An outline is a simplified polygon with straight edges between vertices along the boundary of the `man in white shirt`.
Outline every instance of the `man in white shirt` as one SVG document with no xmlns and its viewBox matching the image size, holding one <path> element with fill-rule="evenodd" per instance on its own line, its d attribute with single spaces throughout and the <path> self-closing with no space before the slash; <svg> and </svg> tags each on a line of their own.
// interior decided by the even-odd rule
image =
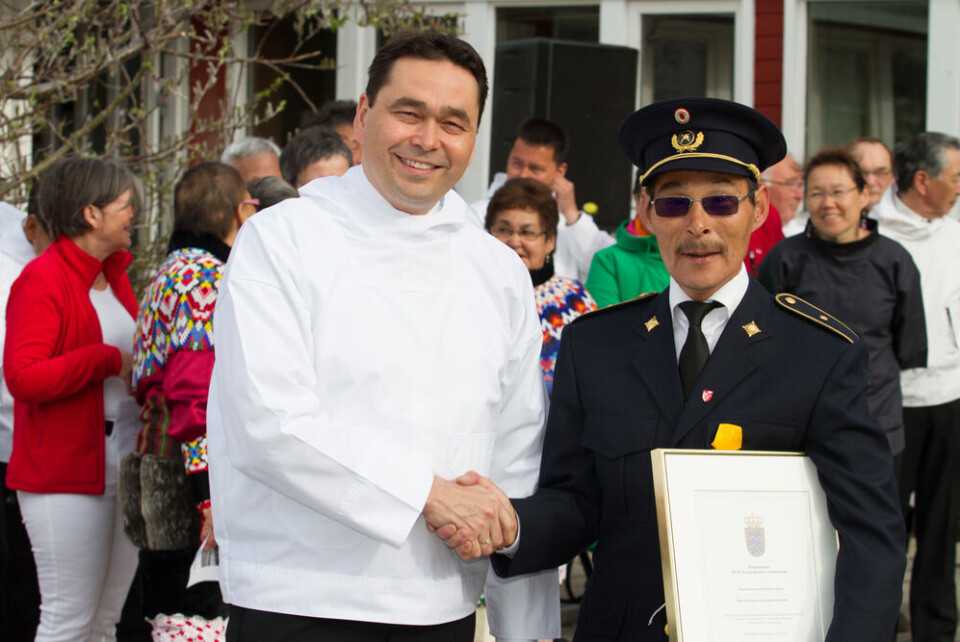
<svg viewBox="0 0 960 642">
<path fill-rule="evenodd" d="M 960 514 L 960 272 L 957 259 L 960 252 L 960 223 L 947 215 L 960 195 L 960 139 L 925 131 L 896 146 L 894 158 L 896 185 L 886 190 L 871 215 L 879 221 L 879 232 L 903 245 L 910 253 L 920 271 L 928 342 L 928 367 L 901 371 L 905 441 L 900 474 L 900 501 L 905 515 L 911 515 L 917 544 L 911 575 L 909 600 L 913 641 L 954 640 L 958 621 L 955 581 L 956 529 Z M 910 495 L 915 497 L 911 511 Z"/>
<path fill-rule="evenodd" d="M 663 101 L 641 109 L 623 122 L 619 144 L 635 166 L 645 169 L 639 179 L 649 203 L 638 213 L 645 228 L 654 233 L 671 280 L 666 291 L 586 315 L 565 327 L 558 359 L 537 494 L 514 501 L 520 524 L 518 539 L 492 558 L 498 574 L 526 573 L 563 562 L 596 540 L 594 572 L 583 596 L 577 628 L 577 642 L 658 642 L 663 640 L 666 614 L 651 453 L 656 448 L 804 451 L 816 466 L 840 542 L 834 581 L 835 601 L 827 642 L 873 641 L 891 638 L 900 602 L 905 557 L 903 523 L 898 509 L 892 459 L 886 436 L 869 414 L 866 392 L 868 355 L 865 344 L 836 320 L 789 294 L 774 298 L 748 276 L 743 262 L 751 233 L 764 223 L 769 205 L 768 189 L 759 182 L 761 170 L 782 158 L 787 149 L 782 134 L 768 118 L 746 106 L 718 99 L 692 98 Z M 720 524 L 705 524 L 701 530 L 712 534 Z M 720 631 L 725 622 L 708 622 Z"/>
<path fill-rule="evenodd" d="M 300 199 L 289 199 L 249 220 L 236 239 L 223 279 L 216 314 L 217 357 L 207 409 L 213 513 L 217 528 L 224 599 L 232 605 L 227 638 L 233 640 L 403 640 L 456 642 L 473 640 L 475 607 L 482 591 L 488 598 L 491 631 L 500 639 L 533 639 L 560 635 L 556 570 L 505 582 L 490 574 L 487 561 L 461 561 L 489 553 L 516 536 L 507 497 L 482 487 L 464 487 L 453 480 L 472 470 L 488 475 L 512 494 L 532 494 L 539 466 L 545 396 L 538 362 L 541 337 L 529 274 L 512 250 L 467 221 L 467 205 L 452 189 L 470 162 L 488 86 L 482 61 L 469 45 L 449 36 L 419 34 L 394 37 L 376 54 L 354 124 L 363 146 L 362 164 L 340 177 L 321 178 L 302 188 Z M 457 532 L 448 544 L 431 532 L 441 528 Z"/>
<path fill-rule="evenodd" d="M 470 205 L 473 220 L 483 228 L 490 198 L 508 179 L 521 177 L 534 179 L 550 187 L 556 197 L 560 218 L 558 222 L 556 250 L 550 258 L 554 264 L 554 273 L 583 282 L 587 279 L 593 254 L 616 243 L 611 235 L 599 229 L 592 216 L 582 211 L 577 204 L 574 183 L 566 177 L 568 166 L 566 160 L 568 144 L 567 133 L 558 125 L 543 118 L 531 118 L 520 125 L 507 162 L 506 172 L 496 174 L 486 196 Z"/>
</svg>

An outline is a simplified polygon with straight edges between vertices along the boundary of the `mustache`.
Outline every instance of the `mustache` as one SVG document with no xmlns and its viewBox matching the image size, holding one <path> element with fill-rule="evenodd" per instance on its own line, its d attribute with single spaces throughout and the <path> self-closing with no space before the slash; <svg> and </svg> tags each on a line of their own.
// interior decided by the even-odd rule
<svg viewBox="0 0 960 642">
<path fill-rule="evenodd" d="M 721 241 L 711 240 L 706 241 L 693 239 L 688 239 L 680 242 L 676 249 L 677 254 L 705 254 L 718 253 L 722 255 L 726 253 L 726 247 Z"/>
</svg>

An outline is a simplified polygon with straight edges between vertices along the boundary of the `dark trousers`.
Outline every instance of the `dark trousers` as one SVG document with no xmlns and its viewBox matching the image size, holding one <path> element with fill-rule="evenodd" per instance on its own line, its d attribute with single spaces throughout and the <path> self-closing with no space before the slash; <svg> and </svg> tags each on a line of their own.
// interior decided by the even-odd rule
<svg viewBox="0 0 960 642">
<path fill-rule="evenodd" d="M 429 626 L 410 626 L 308 617 L 260 611 L 231 605 L 226 636 L 227 642 L 473 642 L 475 629 L 475 614 L 454 622 Z"/>
<path fill-rule="evenodd" d="M 906 443 L 900 489 L 901 506 L 906 517 L 911 513 L 908 503 L 911 492 L 915 494 L 912 518 L 917 545 L 910 581 L 910 611 L 913 642 L 954 642 L 958 620 L 955 579 L 957 531 L 960 514 L 960 399 L 943 405 L 915 408 L 904 408 Z"/>
<path fill-rule="evenodd" d="M 34 639 L 39 621 L 40 597 L 36 569 L 28 536 L 23 524 L 15 492 L 8 489 L 5 482 L 7 464 L 0 462 L 0 640 L 12 642 L 28 642 Z"/>
</svg>

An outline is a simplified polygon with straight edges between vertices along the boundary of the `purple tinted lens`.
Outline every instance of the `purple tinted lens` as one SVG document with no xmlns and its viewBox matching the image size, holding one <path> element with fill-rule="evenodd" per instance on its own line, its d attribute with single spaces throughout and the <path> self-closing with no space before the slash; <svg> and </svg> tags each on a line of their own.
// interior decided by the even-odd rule
<svg viewBox="0 0 960 642">
<path fill-rule="evenodd" d="M 736 196 L 730 195 L 715 195 L 704 197 L 701 201 L 701 205 L 708 214 L 715 216 L 726 216 L 734 214 L 738 211 L 739 204 L 739 200 Z"/>
<path fill-rule="evenodd" d="M 687 197 L 678 196 L 676 197 L 659 197 L 653 200 L 656 215 L 663 217 L 677 217 L 684 216 L 689 210 L 691 206 L 691 199 Z"/>
</svg>

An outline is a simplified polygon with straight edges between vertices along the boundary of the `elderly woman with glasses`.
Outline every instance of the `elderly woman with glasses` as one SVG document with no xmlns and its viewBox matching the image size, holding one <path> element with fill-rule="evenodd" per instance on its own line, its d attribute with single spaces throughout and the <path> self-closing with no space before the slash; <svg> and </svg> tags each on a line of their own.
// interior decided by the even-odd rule
<svg viewBox="0 0 960 642">
<path fill-rule="evenodd" d="M 533 179 L 516 178 L 507 181 L 493 196 L 488 204 L 485 227 L 491 234 L 517 252 L 531 274 L 543 338 L 541 353 L 541 365 L 548 392 L 552 391 L 553 375 L 563 327 L 582 314 L 597 309 L 597 305 L 581 283 L 576 280 L 554 274 L 552 254 L 556 246 L 556 232 L 559 216 L 556 202 L 549 188 Z"/>
<path fill-rule="evenodd" d="M 771 293 L 787 292 L 798 295 L 844 322 L 867 343 L 870 359 L 868 398 L 871 413 L 885 431 L 894 456 L 903 451 L 904 441 L 899 374 L 901 369 L 926 366 L 927 344 L 919 273 L 909 253 L 899 243 L 878 234 L 876 221 L 865 217 L 870 200 L 869 188 L 857 161 L 845 150 L 826 150 L 810 159 L 804 169 L 807 207 L 810 217 L 805 233 L 785 239 L 774 247 L 760 266 L 759 279 Z"/>
</svg>

